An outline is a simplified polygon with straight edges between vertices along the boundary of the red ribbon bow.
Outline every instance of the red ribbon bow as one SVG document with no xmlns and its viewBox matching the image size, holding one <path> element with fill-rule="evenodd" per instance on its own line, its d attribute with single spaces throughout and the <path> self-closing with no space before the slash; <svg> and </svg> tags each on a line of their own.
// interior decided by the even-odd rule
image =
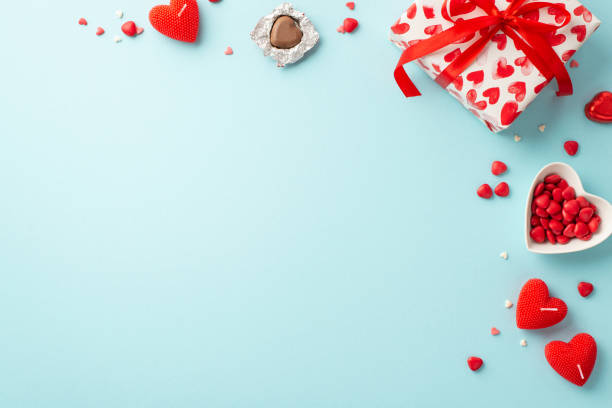
<svg viewBox="0 0 612 408">
<path fill-rule="evenodd" d="M 445 88 L 470 66 L 489 43 L 493 36 L 500 30 L 513 40 L 518 49 L 522 50 L 548 81 L 555 77 L 559 86 L 558 96 L 572 95 L 573 90 L 571 80 L 564 64 L 549 43 L 546 37 L 569 23 L 572 17 L 563 5 L 546 2 L 534 2 L 524 5 L 526 0 L 513 0 L 503 12 L 496 8 L 494 0 L 470 0 L 489 15 L 454 22 L 454 26 L 407 48 L 401 56 L 394 73 L 396 81 L 406 97 L 421 95 L 405 71 L 402 65 L 432 53 L 448 45 L 461 40 L 480 31 L 481 37 L 455 59 L 435 80 L 439 85 Z M 565 17 L 561 25 L 544 24 L 522 17 L 527 14 L 546 7 L 555 9 Z M 447 9 L 447 0 L 443 0 L 443 14 Z"/>
</svg>

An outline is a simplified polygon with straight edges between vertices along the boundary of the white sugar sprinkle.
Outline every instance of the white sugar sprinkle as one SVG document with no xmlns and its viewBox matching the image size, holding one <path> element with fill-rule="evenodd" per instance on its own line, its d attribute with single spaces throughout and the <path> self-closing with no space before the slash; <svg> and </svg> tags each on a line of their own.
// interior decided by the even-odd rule
<svg viewBox="0 0 612 408">
<path fill-rule="evenodd" d="M 520 342 L 520 344 L 522 347 L 526 347 L 527 345 L 527 341 L 524 339 L 523 338 Z"/>
<path fill-rule="evenodd" d="M 544 124 L 542 124 L 538 126 L 538 130 L 542 133 L 545 131 L 546 127 L 546 125 Z"/>
<path fill-rule="evenodd" d="M 505 260 L 509 259 L 508 258 L 508 254 L 505 250 L 504 252 L 500 253 L 500 257 L 504 259 Z"/>
<path fill-rule="evenodd" d="M 121 42 L 122 40 L 120 36 L 115 36 L 113 39 L 114 42 L 117 43 Z"/>
<path fill-rule="evenodd" d="M 521 140 L 521 136 L 517 134 L 515 134 L 514 137 L 514 141 L 516 142 L 520 142 Z"/>
<path fill-rule="evenodd" d="M 514 305 L 513 304 L 510 300 L 506 300 L 505 302 L 505 306 L 506 308 L 510 308 Z"/>
<path fill-rule="evenodd" d="M 116 16 L 120 19 L 123 18 L 124 13 L 123 12 L 122 10 L 118 10 L 115 12 Z"/>
</svg>

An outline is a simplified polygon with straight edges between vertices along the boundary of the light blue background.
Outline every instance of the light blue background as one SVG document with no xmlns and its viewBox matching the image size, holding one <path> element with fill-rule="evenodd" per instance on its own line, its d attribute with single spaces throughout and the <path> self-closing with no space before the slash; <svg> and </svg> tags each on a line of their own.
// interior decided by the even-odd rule
<svg viewBox="0 0 612 408">
<path fill-rule="evenodd" d="M 507 133 L 494 135 L 414 66 L 409 68 L 424 96 L 406 101 L 394 83 L 392 72 L 400 51 L 387 41 L 388 28 L 409 4 L 408 0 L 359 0 L 353 13 L 340 0 L 300 0 L 294 4 L 311 18 L 322 36 L 320 46 L 301 63 L 280 71 L 248 38 L 257 20 L 281 0 L 201 2 L 201 41 L 191 46 L 160 36 L 146 21 L 153 0 L 23 0 L 3 3 L 0 117 L 0 407 L 143 407 L 501 407 L 605 407 L 612 402 L 612 240 L 585 253 L 553 257 L 528 254 L 523 243 L 524 201 L 532 176 L 547 162 L 562 160 L 574 165 L 590 192 L 612 198 L 612 127 L 586 121 L 582 107 L 598 91 L 612 88 L 612 7 L 607 0 L 588 0 L 587 4 L 605 23 L 577 55 L 581 67 L 571 70 L 576 93 L 560 100 L 549 87 Z M 514 311 L 503 308 L 505 298 L 514 301 L 523 282 L 541 276 L 570 307 L 568 318 L 558 327 L 538 332 L 520 332 L 514 325 Z M 542 347 L 552 339 L 567 340 L 582 330 L 594 335 L 599 344 L 598 364 L 583 390 L 563 380 L 546 364 Z M 113 44 L 121 23 L 113 13 L 119 7 L 146 30 L 142 36 Z M 495 184 L 503 178 L 513 189 L 509 199 L 480 200 L 474 190 L 483 182 Z M 347 15 L 359 18 L 360 28 L 352 35 L 339 35 L 335 29 Z M 488 172 L 492 159 L 508 162 L 511 171 L 499 180 Z M 580 299 L 575 286 L 581 280 L 593 281 L 597 289 L 589 299 Z M 484 357 L 485 367 L 476 374 L 468 370 L 464 359 L 473 354 Z M 572 159 L 563 152 L 562 143 L 569 138 L 580 141 L 580 154 Z M 100 38 L 93 35 L 98 24 L 108 32 Z M 491 325 L 503 331 L 497 338 L 489 335 Z M 235 48 L 233 57 L 222 54 L 228 44 Z M 87 28 L 76 24 L 82 15 L 90 21 Z M 508 262 L 498 258 L 502 250 L 510 253 Z M 549 125 L 542 135 L 536 128 L 541 122 Z M 514 143 L 515 131 L 524 139 Z"/>
</svg>

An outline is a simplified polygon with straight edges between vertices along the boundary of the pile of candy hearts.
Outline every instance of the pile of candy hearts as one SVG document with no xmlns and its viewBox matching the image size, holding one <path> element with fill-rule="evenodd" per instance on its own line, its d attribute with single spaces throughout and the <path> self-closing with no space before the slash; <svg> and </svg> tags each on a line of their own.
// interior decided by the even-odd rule
<svg viewBox="0 0 612 408">
<path fill-rule="evenodd" d="M 547 240 L 552 244 L 566 244 L 572 239 L 577 238 L 584 241 L 590 240 L 599 227 L 601 219 L 597 213 L 597 207 L 582 196 L 577 197 L 574 188 L 568 184 L 566 180 L 555 174 L 551 174 L 536 186 L 531 205 L 531 226 L 530 235 L 532 239 L 538 243 L 542 243 Z"/>
</svg>

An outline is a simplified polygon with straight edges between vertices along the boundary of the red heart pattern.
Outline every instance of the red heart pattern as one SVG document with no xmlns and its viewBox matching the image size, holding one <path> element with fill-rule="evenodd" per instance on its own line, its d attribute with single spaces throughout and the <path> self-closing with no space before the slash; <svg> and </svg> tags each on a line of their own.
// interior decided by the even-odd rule
<svg viewBox="0 0 612 408">
<path fill-rule="evenodd" d="M 159 5 L 154 7 L 150 10 L 149 17 L 150 22 L 155 29 L 162 34 L 178 41 L 188 42 L 192 43 L 196 41 L 199 29 L 199 14 L 198 5 L 196 0 L 170 0 L 170 5 Z"/>
<path fill-rule="evenodd" d="M 529 279 L 521 289 L 517 303 L 516 312 L 516 319 L 517 327 L 521 329 L 540 329 L 552 326 L 558 323 L 564 319 L 567 313 L 567 306 L 561 299 L 550 297 L 548 288 L 545 282 L 539 279 Z"/>
<path fill-rule="evenodd" d="M 492 34 L 490 42 L 463 73 L 445 88 L 492 130 L 496 132 L 510 126 L 547 84 L 548 82 L 520 48 L 520 44 L 500 30 Z M 444 1 L 415 0 L 392 26 L 390 40 L 403 49 L 409 45 L 438 34 L 459 22 L 483 15 L 483 11 L 471 0 L 448 0 Z M 552 5 L 540 9 L 528 10 L 520 16 L 525 20 L 558 25 L 565 22 L 567 15 L 572 16 L 565 27 L 543 34 L 561 60 L 568 63 L 573 59 L 573 55 L 599 26 L 600 21 L 585 8 L 578 3 L 554 1 Z M 429 76 L 435 79 L 467 49 L 480 36 L 478 31 L 455 41 L 450 45 L 421 58 L 417 62 Z M 498 0 L 482 0 L 494 4 L 501 10 L 506 6 Z M 481 36 L 488 34 L 488 28 L 479 30 Z M 513 0 L 501 2 L 510 4 Z"/>
<path fill-rule="evenodd" d="M 553 369 L 560 375 L 567 380 L 578 386 L 583 386 L 588 380 L 592 372 L 596 362 L 597 354 L 597 346 L 593 337 L 586 333 L 580 333 L 572 338 L 569 343 L 558 341 L 552 341 L 545 346 L 545 355 L 546 359 Z"/>
</svg>

